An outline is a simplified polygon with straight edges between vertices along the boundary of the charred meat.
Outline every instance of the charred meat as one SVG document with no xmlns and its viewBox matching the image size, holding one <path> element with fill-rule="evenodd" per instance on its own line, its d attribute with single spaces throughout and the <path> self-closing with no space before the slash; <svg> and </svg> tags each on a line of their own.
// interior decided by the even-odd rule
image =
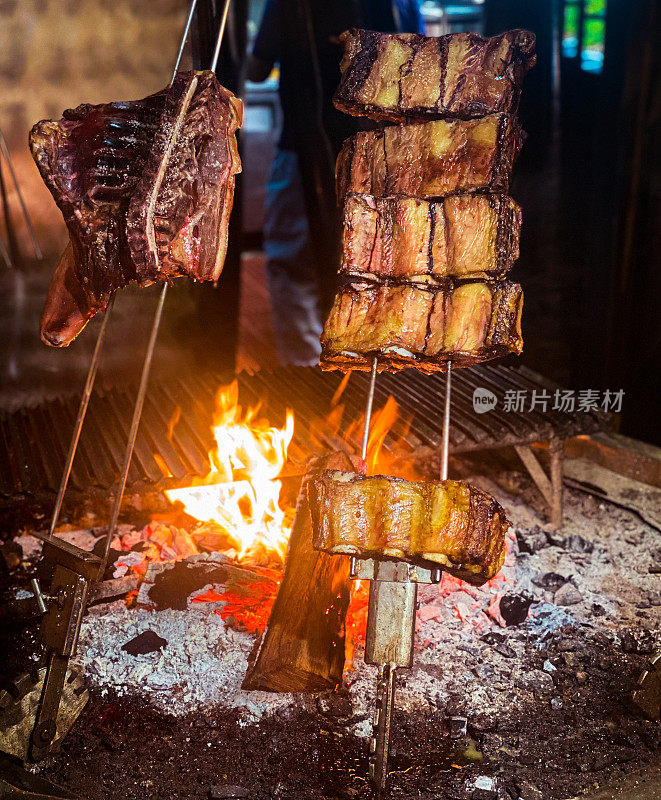
<svg viewBox="0 0 661 800">
<path fill-rule="evenodd" d="M 351 281 L 339 289 L 323 331 L 320 365 L 324 370 L 356 368 L 369 371 L 374 357 L 379 357 L 378 369 L 393 371 L 412 366 L 427 373 L 443 370 L 448 360 L 458 367 L 466 366 L 513 353 L 518 354 L 522 351 L 521 320 L 523 294 L 520 285 L 506 281 L 462 283 L 456 286 L 449 282 L 443 287 L 422 284 L 362 281 Z"/>
<path fill-rule="evenodd" d="M 458 33 L 429 38 L 419 34 L 386 34 L 363 30 L 351 29 L 340 36 L 345 48 L 341 66 L 342 78 L 334 99 L 337 108 L 350 114 L 366 116 L 378 120 L 402 121 L 408 119 L 433 118 L 448 116 L 468 119 L 498 112 L 514 113 L 517 109 L 523 77 L 535 62 L 535 34 L 524 30 L 513 30 L 491 38 L 485 38 L 473 33 Z"/>
<path fill-rule="evenodd" d="M 71 249 L 61 260 L 51 285 L 41 325 L 42 340 L 51 345 L 66 346 L 77 336 L 91 316 L 106 308 L 116 290 L 135 280 L 142 286 L 183 275 L 203 280 L 216 280 L 222 267 L 226 246 L 227 222 L 232 203 L 233 176 L 240 169 L 234 133 L 241 121 L 241 103 L 218 84 L 212 72 L 180 73 L 169 88 L 142 100 L 82 106 L 64 112 L 62 120 L 37 122 L 30 134 L 31 150 L 43 178 L 62 213 L 69 230 Z"/>
<path fill-rule="evenodd" d="M 376 131 L 363 131 L 346 140 L 338 157 L 336 172 L 337 195 L 340 201 L 350 192 L 381 196 L 402 194 L 426 199 L 473 191 L 508 192 L 513 164 L 524 137 L 517 123 L 507 114 L 493 114 L 480 119 L 466 120 L 436 120 L 428 122 L 389 126 Z"/>
<path fill-rule="evenodd" d="M 220 85 L 211 71 L 179 73 L 167 95 L 164 111 L 140 181 L 131 199 L 126 222 L 128 240 L 139 281 L 145 283 L 188 275 L 200 281 L 218 280 L 223 266 L 227 245 L 228 223 L 233 201 L 234 176 L 241 168 L 235 134 L 242 121 L 242 104 L 233 94 Z"/>
<path fill-rule="evenodd" d="M 363 194 L 352 194 L 347 197 L 344 208 L 343 259 L 341 269 L 343 273 L 416 281 L 432 281 L 444 278 L 501 277 L 509 271 L 519 254 L 519 239 L 521 223 L 521 209 L 511 198 L 505 195 L 461 195 L 434 202 L 408 197 L 390 197 L 376 198 Z"/>
<path fill-rule="evenodd" d="M 308 495 L 312 521 L 314 547 L 329 553 L 385 557 L 417 562 L 432 562 L 458 577 L 478 586 L 495 576 L 503 564 L 505 553 L 505 535 L 510 524 L 503 509 L 490 495 L 471 485 L 452 481 L 414 482 L 389 476 L 368 476 L 329 469 L 308 483 Z"/>
</svg>

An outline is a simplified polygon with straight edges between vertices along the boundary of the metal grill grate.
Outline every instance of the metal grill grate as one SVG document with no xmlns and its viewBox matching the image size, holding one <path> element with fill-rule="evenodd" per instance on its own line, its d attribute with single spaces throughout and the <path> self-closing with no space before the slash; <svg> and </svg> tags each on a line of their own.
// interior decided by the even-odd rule
<svg viewBox="0 0 661 800">
<path fill-rule="evenodd" d="M 555 386 L 524 368 L 482 365 L 453 372 L 451 451 L 456 453 L 563 438 L 608 428 L 609 416 L 599 412 L 577 413 L 504 412 L 502 401 L 506 391 L 554 390 Z M 152 383 L 147 398 L 128 480 L 129 488 L 138 491 L 146 485 L 172 486 L 208 473 L 208 452 L 212 444 L 210 428 L 216 392 L 226 381 L 211 372 Z M 79 398 L 70 396 L 0 417 L 0 493 L 10 496 L 20 493 L 57 492 Z M 286 408 L 293 408 L 296 418 L 295 435 L 289 451 L 289 470 L 302 471 L 308 456 L 320 448 L 310 435 L 311 422 L 324 418 L 343 376 L 339 373 L 324 373 L 314 367 L 295 367 L 238 375 L 240 404 L 247 405 L 262 401 L 264 413 L 274 425 L 283 423 Z M 94 394 L 72 472 L 71 489 L 83 492 L 92 487 L 109 490 L 118 478 L 130 421 L 134 394 L 130 387 Z M 391 394 L 399 404 L 400 418 L 383 445 L 388 451 L 404 432 L 407 419 L 411 424 L 405 439 L 411 448 L 441 449 L 444 375 L 427 376 L 413 370 L 378 376 L 374 408 L 380 408 Z M 352 374 L 341 400 L 345 407 L 345 422 L 357 419 L 362 413 L 370 375 L 359 372 Z M 473 409 L 473 391 L 480 386 L 493 392 L 499 400 L 496 409 L 478 415 Z M 332 448 L 347 443 L 319 425 L 324 448 Z M 181 414 L 170 435 L 169 426 L 178 408 Z M 358 452 L 360 442 L 349 442 Z"/>
</svg>

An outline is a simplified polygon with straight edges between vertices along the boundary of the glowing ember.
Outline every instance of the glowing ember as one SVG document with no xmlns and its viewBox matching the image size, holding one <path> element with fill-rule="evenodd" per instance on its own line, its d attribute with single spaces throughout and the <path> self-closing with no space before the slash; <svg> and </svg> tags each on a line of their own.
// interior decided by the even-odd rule
<svg viewBox="0 0 661 800">
<path fill-rule="evenodd" d="M 238 403 L 238 382 L 234 382 L 218 391 L 213 429 L 216 446 L 210 454 L 211 472 L 195 486 L 166 491 L 169 500 L 182 502 L 186 513 L 203 522 L 214 522 L 234 543 L 240 557 L 259 545 L 276 552 L 283 561 L 291 528 L 278 502 L 282 483 L 277 479 L 284 465 L 294 429 L 294 415 L 288 409 L 284 428 L 272 427 L 264 420 L 258 418 L 259 406 L 244 411 Z"/>
</svg>

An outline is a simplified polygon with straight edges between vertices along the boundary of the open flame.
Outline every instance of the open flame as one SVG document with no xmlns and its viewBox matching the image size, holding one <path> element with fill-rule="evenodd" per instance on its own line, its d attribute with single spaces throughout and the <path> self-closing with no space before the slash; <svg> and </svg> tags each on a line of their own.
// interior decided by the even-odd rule
<svg viewBox="0 0 661 800">
<path fill-rule="evenodd" d="M 165 491 L 171 502 L 180 501 L 189 515 L 203 522 L 214 523 L 234 544 L 239 558 L 260 545 L 277 553 L 283 561 L 291 525 L 279 503 L 281 482 L 278 477 L 286 461 L 287 451 L 294 433 L 294 414 L 288 409 L 284 428 L 270 426 L 267 421 L 258 417 L 260 406 L 250 407 L 244 411 L 238 402 L 238 383 L 234 380 L 229 386 L 221 388 L 217 394 L 213 428 L 215 447 L 209 454 L 211 470 L 208 475 L 193 486 Z"/>
</svg>

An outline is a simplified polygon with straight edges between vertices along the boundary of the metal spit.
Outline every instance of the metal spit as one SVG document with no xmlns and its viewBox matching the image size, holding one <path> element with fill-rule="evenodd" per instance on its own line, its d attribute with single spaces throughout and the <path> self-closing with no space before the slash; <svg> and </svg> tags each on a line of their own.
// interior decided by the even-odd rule
<svg viewBox="0 0 661 800">
<path fill-rule="evenodd" d="M 390 741 L 395 701 L 396 669 L 411 668 L 413 661 L 413 650 L 418 583 L 439 583 L 442 570 L 431 565 L 427 568 L 396 560 L 353 557 L 351 564 L 351 578 L 371 581 L 370 585 L 364 662 L 378 667 L 372 737 L 370 743 L 369 773 L 377 798 L 382 798 L 387 790 Z M 452 364 L 448 360 L 446 374 L 442 452 L 441 479 L 446 481 L 448 470 Z M 372 365 L 370 385 L 366 405 L 362 452 L 362 460 L 366 463 L 369 432 L 379 359 L 375 358 Z"/>
<path fill-rule="evenodd" d="M 4 750 L 22 759 L 36 762 L 43 759 L 50 751 L 55 740 L 63 736 L 73 720 L 67 722 L 60 713 L 60 704 L 65 690 L 72 682 L 70 673 L 67 681 L 70 658 L 75 654 L 90 584 L 103 576 L 123 497 L 147 390 L 152 360 L 168 287 L 167 282 L 160 293 L 145 357 L 122 468 L 102 556 L 90 553 L 53 536 L 56 527 L 88 408 L 112 305 L 108 308 L 99 333 L 87 377 L 48 533 L 39 536 L 43 542 L 42 557 L 56 565 L 48 595 L 43 593 L 37 578 L 32 580 L 34 595 L 43 615 L 39 636 L 46 649 L 46 669 L 27 743 L 20 740 L 23 728 L 3 732 L 0 741 Z M 176 77 L 198 0 L 191 0 L 190 6 L 173 73 L 172 80 Z M 215 72 L 231 0 L 225 0 L 211 68 Z"/>
</svg>

